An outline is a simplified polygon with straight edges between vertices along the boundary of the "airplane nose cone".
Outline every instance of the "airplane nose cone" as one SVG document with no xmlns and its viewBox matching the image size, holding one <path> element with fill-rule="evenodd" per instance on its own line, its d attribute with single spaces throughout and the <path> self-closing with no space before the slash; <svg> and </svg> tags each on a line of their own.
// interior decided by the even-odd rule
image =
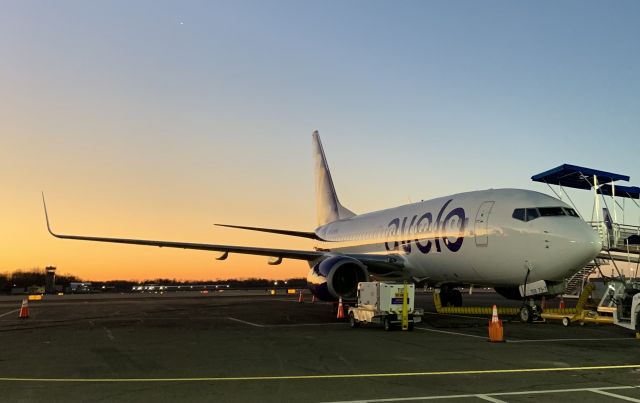
<svg viewBox="0 0 640 403">
<path fill-rule="evenodd" d="M 579 255 L 584 261 L 588 262 L 594 259 L 602 250 L 602 241 L 598 233 L 589 226 L 574 236 L 571 242 L 575 244 L 575 253 Z"/>
<path fill-rule="evenodd" d="M 548 226 L 544 232 L 545 236 L 545 250 L 548 251 L 545 263 L 538 266 L 546 268 L 546 272 L 540 276 L 547 280 L 560 280 L 569 277 L 584 267 L 595 258 L 601 252 L 602 246 L 602 242 L 597 232 L 592 229 L 589 225 L 576 219 L 574 223 L 565 221 L 554 227 Z"/>
<path fill-rule="evenodd" d="M 594 258 L 601 252 L 603 244 L 601 239 L 599 235 L 596 231 L 591 231 L 591 233 L 588 237 L 588 239 L 585 243 L 585 249 L 587 249 L 586 253 L 587 253 Z"/>
</svg>

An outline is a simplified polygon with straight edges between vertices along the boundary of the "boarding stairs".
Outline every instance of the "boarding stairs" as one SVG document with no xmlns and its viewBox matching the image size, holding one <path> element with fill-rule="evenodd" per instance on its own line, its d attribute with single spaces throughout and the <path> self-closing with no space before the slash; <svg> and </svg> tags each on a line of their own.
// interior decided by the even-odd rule
<svg viewBox="0 0 640 403">
<path fill-rule="evenodd" d="M 608 264 L 600 259 L 598 259 L 598 265 L 596 265 L 595 262 L 589 264 L 583 268 L 567 279 L 565 281 L 565 288 L 564 295 L 579 295 L 582 291 L 590 276 L 596 271 L 598 266 L 599 265 Z"/>
<path fill-rule="evenodd" d="M 637 226 L 600 221 L 592 221 L 588 223 L 597 231 L 603 244 L 603 250 L 607 250 L 612 252 L 616 252 L 632 254 L 640 254 L 640 244 L 634 244 L 633 239 L 640 237 L 640 226 Z M 630 238 L 632 241 L 628 242 Z"/>
</svg>

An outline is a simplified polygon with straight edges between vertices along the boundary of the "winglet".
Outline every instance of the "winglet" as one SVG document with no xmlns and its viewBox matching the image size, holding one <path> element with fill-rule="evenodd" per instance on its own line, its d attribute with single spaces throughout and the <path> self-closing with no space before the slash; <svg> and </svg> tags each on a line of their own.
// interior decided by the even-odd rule
<svg viewBox="0 0 640 403">
<path fill-rule="evenodd" d="M 57 236 L 51 229 L 48 216 L 45 198 L 44 195 L 43 191 L 42 193 L 42 197 L 44 209 L 45 216 L 47 228 L 49 233 L 52 235 L 57 237 Z"/>
</svg>

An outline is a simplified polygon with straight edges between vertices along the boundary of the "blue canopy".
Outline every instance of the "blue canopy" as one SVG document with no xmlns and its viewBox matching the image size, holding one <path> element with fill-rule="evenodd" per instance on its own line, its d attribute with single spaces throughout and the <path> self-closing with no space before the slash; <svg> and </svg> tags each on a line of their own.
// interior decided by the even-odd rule
<svg viewBox="0 0 640 403">
<path fill-rule="evenodd" d="M 632 186 L 621 186 L 615 185 L 615 193 L 616 197 L 620 197 L 636 199 L 640 199 L 640 187 Z M 598 189 L 598 193 L 611 196 L 613 193 L 612 185 L 608 184 L 605 184 Z"/>
<path fill-rule="evenodd" d="M 593 176 L 597 176 L 598 184 L 604 184 L 620 180 L 627 181 L 631 178 L 629 176 L 597 170 L 591 168 L 583 167 L 568 164 L 564 164 L 557 167 L 531 177 L 533 181 L 541 182 L 549 184 L 553 184 L 561 186 L 588 190 L 592 188 Z"/>
</svg>

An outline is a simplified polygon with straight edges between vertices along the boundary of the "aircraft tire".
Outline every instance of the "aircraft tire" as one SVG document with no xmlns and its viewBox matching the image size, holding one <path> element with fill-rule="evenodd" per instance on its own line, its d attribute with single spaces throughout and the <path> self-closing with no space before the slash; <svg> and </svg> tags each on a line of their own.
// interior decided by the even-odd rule
<svg viewBox="0 0 640 403">
<path fill-rule="evenodd" d="M 450 295 L 448 291 L 442 290 L 441 290 L 440 294 L 440 298 L 441 306 L 443 307 L 447 307 L 449 303 L 450 299 Z"/>
<path fill-rule="evenodd" d="M 532 308 L 528 305 L 523 305 L 520 310 L 519 315 L 520 321 L 524 323 L 531 323 L 533 320 L 533 312 Z"/>
<path fill-rule="evenodd" d="M 450 302 L 454 307 L 462 307 L 462 295 L 461 291 L 457 289 L 454 289 L 449 292 L 449 296 Z"/>
</svg>

